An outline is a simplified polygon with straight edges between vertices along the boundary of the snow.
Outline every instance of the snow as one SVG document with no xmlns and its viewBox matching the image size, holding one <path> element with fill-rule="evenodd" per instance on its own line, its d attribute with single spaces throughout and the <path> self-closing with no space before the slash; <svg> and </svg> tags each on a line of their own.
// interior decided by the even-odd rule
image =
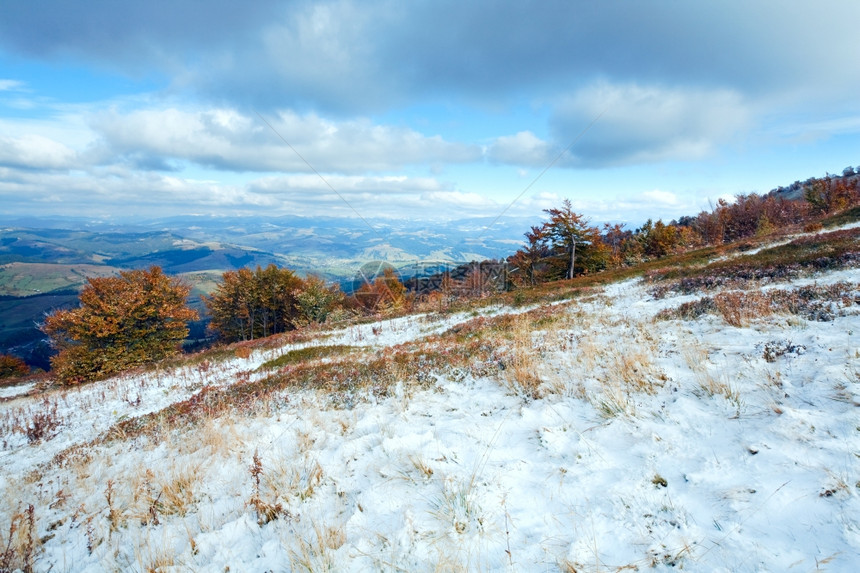
<svg viewBox="0 0 860 573">
<path fill-rule="evenodd" d="M 353 571 L 595 571 L 618 570 L 757 571 L 858 570 L 860 547 L 860 314 L 850 308 L 829 323 L 775 315 L 738 329 L 709 314 L 695 321 L 655 320 L 657 313 L 705 294 L 652 298 L 641 281 L 631 280 L 606 286 L 599 295 L 554 306 L 557 324 L 532 332 L 534 371 L 543 381 L 543 396 L 534 400 L 512 389 L 503 374 L 483 377 L 439 376 L 430 388 L 399 384 L 388 396 L 362 395 L 348 408 L 336 408 L 322 391 L 289 390 L 265 414 L 224 413 L 192 427 L 161 425 L 149 435 L 106 441 L 102 436 L 120 420 L 158 411 L 209 386 L 223 386 L 264 376 L 255 370 L 261 363 L 304 344 L 256 352 L 249 358 L 133 375 L 40 396 L 24 396 L 0 403 L 0 492 L 6 509 L 0 513 L 0 535 L 6 536 L 12 516 L 33 504 L 40 543 L 34 570 Z M 417 315 L 348 327 L 310 344 L 345 344 L 379 349 L 436 334 L 475 317 L 473 312 L 447 316 Z M 53 408 L 61 422 L 46 438 L 31 442 L 13 424 Z M 860 282 L 860 269 L 847 269 L 776 286 L 781 289 L 807 283 Z M 476 312 L 489 316 L 526 311 L 493 306 Z M 263 520 L 252 499 L 273 510 L 274 519 Z M 256 453 L 262 469 L 258 487 L 250 471 Z M 784 350 L 769 363 L 764 357 L 766 345 Z M 643 383 L 642 390 L 628 391 L 629 383 Z"/>
<path fill-rule="evenodd" d="M 860 221 L 857 221 L 821 230 L 815 231 L 800 232 L 786 235 L 782 240 L 776 241 L 769 241 L 758 247 L 724 256 L 715 258 L 714 261 L 726 260 L 751 256 L 757 254 L 762 251 L 785 245 L 799 238 L 813 236 L 822 233 L 827 233 L 852 229 L 860 227 Z"/>
<path fill-rule="evenodd" d="M 0 387 L 0 398 L 9 398 L 24 394 L 30 391 L 35 387 L 35 383 L 29 383 L 25 384 L 21 384 L 12 386 Z"/>
</svg>

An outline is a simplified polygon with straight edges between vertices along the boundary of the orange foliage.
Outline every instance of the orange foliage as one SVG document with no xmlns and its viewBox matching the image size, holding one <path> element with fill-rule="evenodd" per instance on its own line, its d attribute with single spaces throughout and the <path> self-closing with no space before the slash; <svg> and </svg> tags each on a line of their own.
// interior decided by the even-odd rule
<svg viewBox="0 0 860 573">
<path fill-rule="evenodd" d="M 53 345 L 61 351 L 52 360 L 53 372 L 62 383 L 74 384 L 106 377 L 126 369 L 163 358 L 177 351 L 181 342 L 188 334 L 186 323 L 197 318 L 197 313 L 184 305 L 191 288 L 177 279 L 166 276 L 159 267 L 154 266 L 148 270 L 122 271 L 119 277 L 90 278 L 80 295 L 80 307 L 56 312 L 46 319 L 43 329 L 50 337 Z"/>
<path fill-rule="evenodd" d="M 24 376 L 29 373 L 29 368 L 24 361 L 14 356 L 8 355 L 0 355 L 0 379 Z"/>
</svg>

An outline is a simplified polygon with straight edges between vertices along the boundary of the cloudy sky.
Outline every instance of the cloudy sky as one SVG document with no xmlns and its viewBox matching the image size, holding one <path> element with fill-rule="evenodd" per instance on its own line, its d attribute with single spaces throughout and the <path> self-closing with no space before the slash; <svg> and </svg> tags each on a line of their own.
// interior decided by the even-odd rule
<svg viewBox="0 0 860 573">
<path fill-rule="evenodd" d="M 720 197 L 756 192 L 860 164 L 860 62 L 857 40 L 860 4 L 854 0 L 575 1 L 403 0 L 270 1 L 192 0 L 4 0 L 0 5 L 0 202 L 4 214 L 112 217 L 218 214 L 436 218 L 537 214 L 567 197 L 594 221 L 630 221 L 695 214 Z"/>
</svg>

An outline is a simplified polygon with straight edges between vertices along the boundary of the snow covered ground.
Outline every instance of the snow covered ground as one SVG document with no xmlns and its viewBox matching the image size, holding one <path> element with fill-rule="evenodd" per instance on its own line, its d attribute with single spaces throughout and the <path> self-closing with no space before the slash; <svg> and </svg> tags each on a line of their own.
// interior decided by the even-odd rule
<svg viewBox="0 0 860 573">
<path fill-rule="evenodd" d="M 10 523 L 17 524 L 11 544 L 20 560 L 30 536 L 35 571 L 616 571 L 620 570 L 755 571 L 857 571 L 860 559 L 860 313 L 845 305 L 831 322 L 816 322 L 778 313 L 735 328 L 714 314 L 691 321 L 655 319 L 659 312 L 699 298 L 705 293 L 653 299 L 646 284 L 633 280 L 607 286 L 599 295 L 555 305 L 543 322 L 524 312 L 528 348 L 517 357 L 540 383 L 537 399 L 517 387 L 510 368 L 483 376 L 447 372 L 430 385 L 398 384 L 385 397 L 366 392 L 348 408 L 336 407 L 321 390 L 284 390 L 264 413 L 220 412 L 191 427 L 164 421 L 148 433 L 106 440 L 105 433 L 120 421 L 162 409 L 207 387 L 249 383 L 264 376 L 258 365 L 295 347 L 255 352 L 248 358 L 129 376 L 41 396 L 28 396 L 0 403 L 0 496 L 0 535 L 6 548 Z M 467 312 L 446 317 L 416 316 L 350 327 L 312 344 L 343 344 L 381 349 L 445 331 L 474 317 Z M 859 283 L 860 269 L 822 274 L 796 284 Z M 59 422 L 35 440 L 22 431 L 28 421 L 47 411 Z M 491 317 L 524 310 L 495 307 L 478 311 Z M 785 282 L 767 288 L 794 288 Z"/>
</svg>

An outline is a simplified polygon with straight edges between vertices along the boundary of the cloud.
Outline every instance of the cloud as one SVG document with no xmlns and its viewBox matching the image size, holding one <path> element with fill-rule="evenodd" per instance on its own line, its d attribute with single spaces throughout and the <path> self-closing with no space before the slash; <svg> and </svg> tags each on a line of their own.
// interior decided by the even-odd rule
<svg viewBox="0 0 860 573">
<path fill-rule="evenodd" d="M 396 193 L 394 194 L 432 192 L 444 189 L 443 185 L 436 179 L 428 178 L 418 178 L 402 176 L 344 176 L 340 175 L 326 176 L 324 180 L 315 174 L 302 175 L 272 176 L 256 179 L 249 185 L 255 192 L 266 193 L 289 193 L 297 190 L 310 192 L 317 191 L 329 192 L 333 188 L 343 194 L 372 192 L 376 194 Z"/>
<path fill-rule="evenodd" d="M 271 216 L 298 214 L 309 216 L 333 216 L 374 218 L 446 219 L 494 214 L 500 209 L 495 202 L 478 194 L 465 192 L 432 178 L 396 176 L 332 176 L 326 179 L 336 191 L 313 174 L 259 177 L 236 185 L 207 179 L 186 177 L 179 174 L 140 171 L 119 165 L 91 169 L 84 173 L 65 171 L 38 171 L 0 166 L 0 202 L 9 207 L 4 214 L 22 214 L 63 215 L 75 213 L 81 216 L 122 217 L 132 214 L 139 217 L 185 214 L 208 214 L 229 212 L 236 215 Z"/>
<path fill-rule="evenodd" d="M 487 156 L 491 161 L 500 163 L 531 166 L 546 166 L 550 160 L 552 149 L 549 143 L 540 139 L 533 133 L 529 131 L 524 131 L 511 136 L 503 136 L 496 139 L 487 149 Z"/>
<path fill-rule="evenodd" d="M 24 91 L 26 84 L 23 82 L 18 80 L 6 79 L 0 79 L 0 92 L 7 91 Z"/>
<path fill-rule="evenodd" d="M 156 216 L 181 213 L 189 214 L 222 212 L 227 209 L 248 214 L 277 208 L 277 202 L 238 186 L 205 180 L 198 180 L 151 172 L 131 171 L 116 167 L 83 173 L 26 171 L 0 167 L 0 202 L 10 206 L 6 214 L 68 215 L 105 217 Z"/>
<path fill-rule="evenodd" d="M 222 170 L 247 171 L 310 171 L 309 163 L 316 171 L 346 173 L 384 171 L 428 162 L 457 163 L 475 161 L 481 158 L 481 147 L 445 141 L 439 136 L 425 136 L 408 128 L 377 125 L 366 119 L 359 119 L 337 122 L 324 119 L 314 114 L 299 115 L 293 112 L 282 112 L 265 119 L 243 114 L 233 109 L 218 109 L 199 111 L 172 108 L 138 110 L 125 113 L 113 111 L 95 116 L 91 125 L 103 138 L 105 151 L 123 155 L 138 166 L 154 165 L 160 168 L 171 161 L 186 161 Z"/>
<path fill-rule="evenodd" d="M 728 141 L 738 133 L 751 127 L 751 111 L 740 94 L 726 89 L 708 90 L 600 82 L 581 90 L 562 100 L 550 121 L 557 142 L 570 141 L 595 119 L 599 117 L 583 138 L 572 150 L 574 161 L 590 165 L 642 163 L 670 160 L 689 160 L 702 158 L 713 152 L 717 146 Z"/>
<path fill-rule="evenodd" d="M 331 214 L 331 209 L 351 217 L 355 215 L 353 208 L 364 218 L 388 217 L 408 214 L 412 217 L 425 218 L 455 218 L 465 215 L 487 215 L 500 209 L 496 202 L 480 194 L 460 191 L 434 178 L 397 176 L 329 176 L 325 181 L 314 175 L 291 175 L 260 178 L 250 183 L 246 189 L 253 193 L 277 198 L 285 208 L 289 205 L 302 205 L 302 213 Z"/>
<path fill-rule="evenodd" d="M 559 158 L 558 166 L 577 167 L 599 167 L 700 159 L 711 155 L 723 144 L 752 128 L 754 113 L 739 94 L 728 90 L 704 90 L 599 82 L 561 98 L 556 104 L 549 121 L 552 141 L 543 141 L 529 131 L 497 138 L 488 148 L 487 156 L 493 161 L 529 167 L 544 167 Z M 558 157 L 567 148 L 565 155 Z"/>
<path fill-rule="evenodd" d="M 642 197 L 653 204 L 672 207 L 678 206 L 681 202 L 678 196 L 673 192 L 656 189 L 649 191 L 642 192 Z"/>
<path fill-rule="evenodd" d="M 0 136 L 0 166 L 15 167 L 29 169 L 66 169 L 75 165 L 76 153 L 61 143 L 39 135 L 25 135 L 18 137 L 8 137 Z"/>
<path fill-rule="evenodd" d="M 805 98 L 849 98 L 860 91 L 860 75 L 855 60 L 855 24 L 860 18 L 860 4 L 850 0 L 813 4 L 800 0 L 765 0 L 754 3 L 737 0 L 708 3 L 656 0 L 650 3 L 553 0 L 526 3 L 516 2 L 429 0 L 401 3 L 388 0 L 260 1 L 238 5 L 228 0 L 211 0 L 203 11 L 196 0 L 117 1 L 91 0 L 85 6 L 58 0 L 34 0 L 0 4 L 0 49 L 57 62 L 72 56 L 136 78 L 154 74 L 168 78 L 174 87 L 189 88 L 212 100 L 273 110 L 290 107 L 367 114 L 418 99 L 454 98 L 493 105 L 526 95 L 571 91 L 602 77 L 616 83 L 647 85 L 683 85 L 708 91 L 717 87 L 753 97 L 799 93 Z"/>
<path fill-rule="evenodd" d="M 855 23 L 860 20 L 860 3 L 846 0 L 813 5 L 799 0 L 726 1 L 709 3 L 548 0 L 540 2 L 341 0 L 259 0 L 241 6 L 229 0 L 211 0 L 203 10 L 197 0 L 92 0 L 85 5 L 51 0 L 0 3 L 0 59 L 12 62 L 25 80 L 1 79 L 0 92 L 8 116 L 0 120 L 0 168 L 4 172 L 5 206 L 26 196 L 46 203 L 67 196 L 68 208 L 137 205 L 142 209 L 238 209 L 261 212 L 301 209 L 322 213 L 349 209 L 312 171 L 305 160 L 362 210 L 380 206 L 387 212 L 477 211 L 492 205 L 513 164 L 524 178 L 549 165 L 598 114 L 604 114 L 555 166 L 587 175 L 592 168 L 653 166 L 636 173 L 656 174 L 661 167 L 680 181 L 674 162 L 719 157 L 723 150 L 768 139 L 784 146 L 858 132 L 856 94 L 860 92 L 860 70 L 855 62 Z M 682 208 L 684 193 L 676 191 L 674 207 L 665 180 L 633 183 L 634 169 L 612 172 L 643 195 L 629 207 Z M 62 103 L 64 87 L 82 77 L 105 85 L 76 91 L 76 104 Z M 44 63 L 67 70 L 63 80 L 43 80 Z M 556 206 L 547 199 L 524 200 L 512 209 Z M 560 190 L 567 171 L 550 185 L 553 172 L 537 188 Z M 596 202 L 595 212 L 612 211 L 611 202 Z M 442 178 L 476 182 L 468 189 Z M 120 84 L 128 95 L 125 101 L 113 92 Z M 259 110 L 277 133 L 255 114 Z M 150 91 L 133 96 L 134 87 Z"/>
</svg>

